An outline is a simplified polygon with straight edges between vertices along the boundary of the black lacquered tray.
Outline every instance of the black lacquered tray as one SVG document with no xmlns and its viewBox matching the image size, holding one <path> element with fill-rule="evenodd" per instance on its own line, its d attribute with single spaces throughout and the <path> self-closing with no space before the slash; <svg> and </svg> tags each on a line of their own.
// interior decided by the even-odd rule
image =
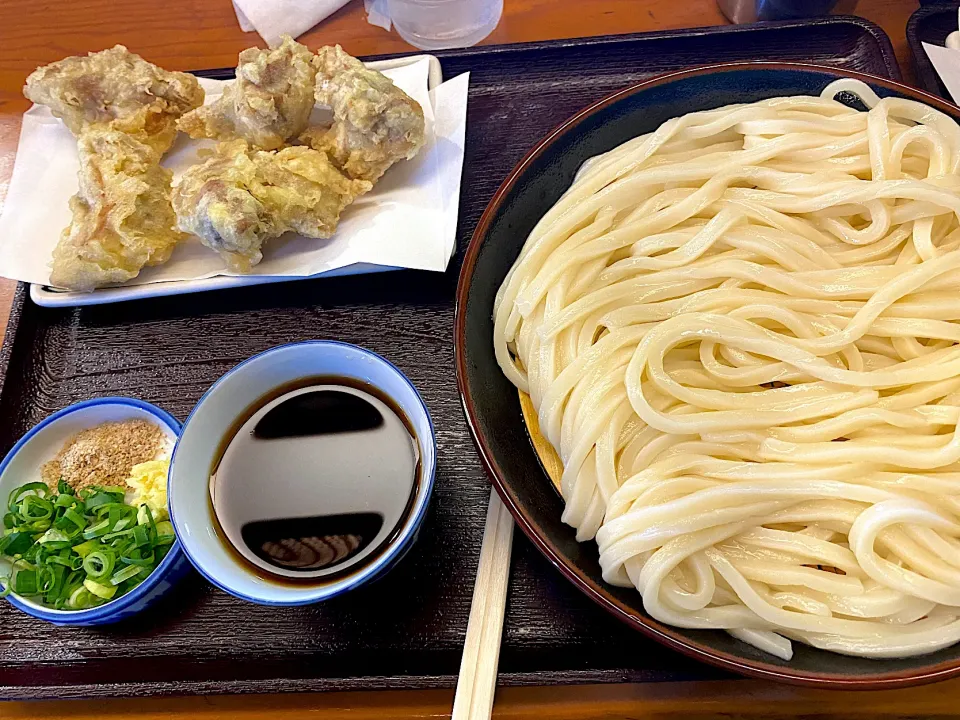
<svg viewBox="0 0 960 720">
<path fill-rule="evenodd" d="M 513 165 L 550 129 L 592 101 L 652 75 L 691 66 L 746 59 L 808 61 L 900 78 L 890 42 L 879 28 L 859 18 L 832 17 L 812 22 L 717 28 L 472 49 L 439 54 L 446 78 L 471 71 L 466 152 L 456 254 L 446 274 L 404 272 L 287 283 L 74 309 L 41 308 L 29 302 L 24 286 L 19 287 L 0 361 L 5 372 L 0 397 L 0 451 L 6 452 L 20 435 L 46 415 L 73 402 L 94 396 L 131 395 L 156 403 L 182 419 L 216 377 L 246 358 L 278 343 L 328 337 L 363 345 L 395 362 L 418 386 L 435 421 L 439 451 L 438 474 L 432 506 L 416 546 L 393 572 L 376 583 L 323 604 L 304 608 L 266 608 L 244 603 L 215 589 L 194 574 L 148 615 L 101 629 L 57 628 L 24 615 L 0 602 L 0 698 L 51 698 L 453 686 L 466 629 L 489 491 L 460 409 L 453 364 L 453 302 L 462 252 L 486 203 Z M 500 665 L 501 685 L 597 682 L 688 680 L 720 677 L 720 672 L 666 650 L 607 616 L 553 569 L 521 534 L 516 535 Z"/>
</svg>

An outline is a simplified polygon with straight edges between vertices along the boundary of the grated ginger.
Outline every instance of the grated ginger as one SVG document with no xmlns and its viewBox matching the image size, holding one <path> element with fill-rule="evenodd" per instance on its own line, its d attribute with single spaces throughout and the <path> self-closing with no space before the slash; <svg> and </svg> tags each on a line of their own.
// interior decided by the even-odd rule
<svg viewBox="0 0 960 720">
<path fill-rule="evenodd" d="M 169 469 L 169 459 L 149 461 L 135 465 L 131 470 L 126 483 L 135 492 L 128 500 L 130 504 L 138 507 L 144 503 L 149 507 L 156 521 L 166 517 L 167 511 L 167 480 Z"/>
</svg>

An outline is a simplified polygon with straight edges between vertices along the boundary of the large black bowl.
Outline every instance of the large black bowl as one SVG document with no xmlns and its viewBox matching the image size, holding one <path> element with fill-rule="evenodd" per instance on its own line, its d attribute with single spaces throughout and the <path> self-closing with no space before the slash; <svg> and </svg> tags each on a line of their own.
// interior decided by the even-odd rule
<svg viewBox="0 0 960 720">
<path fill-rule="evenodd" d="M 846 657 L 795 643 L 793 660 L 784 662 L 718 631 L 697 631 L 672 628 L 653 620 L 644 610 L 638 591 L 606 585 L 602 580 L 596 543 L 576 543 L 573 529 L 560 522 L 562 502 L 542 468 L 527 436 L 516 391 L 497 367 L 492 344 L 494 296 L 535 223 L 557 201 L 584 160 L 611 149 L 640 134 L 650 132 L 666 120 L 688 113 L 778 96 L 817 95 L 833 80 L 847 76 L 867 82 L 878 95 L 905 97 L 923 102 L 959 119 L 960 109 L 942 100 L 899 83 L 867 75 L 811 65 L 768 63 L 743 63 L 702 68 L 670 74 L 625 89 L 581 111 L 544 138 L 512 171 L 490 202 L 477 227 L 466 254 L 459 281 L 455 331 L 457 375 L 467 420 L 480 454 L 499 493 L 523 531 L 564 575 L 605 609 L 637 629 L 675 649 L 718 666 L 754 676 L 820 687 L 873 689 L 929 682 L 960 674 L 960 645 L 917 658 L 880 660 Z"/>
</svg>

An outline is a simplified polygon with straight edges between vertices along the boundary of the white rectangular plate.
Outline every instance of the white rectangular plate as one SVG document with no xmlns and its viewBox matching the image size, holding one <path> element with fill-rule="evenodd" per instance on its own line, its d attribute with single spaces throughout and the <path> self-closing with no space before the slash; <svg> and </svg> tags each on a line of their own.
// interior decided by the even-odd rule
<svg viewBox="0 0 960 720">
<path fill-rule="evenodd" d="M 366 263 L 359 263 L 311 276 L 298 277 L 280 276 L 218 276 L 204 279 L 161 282 L 125 287 L 102 288 L 88 293 L 70 292 L 35 283 L 30 285 L 30 297 L 36 304 L 47 307 L 68 307 L 114 303 L 124 301 L 215 290 L 322 277 L 378 272 L 397 269 L 393 267 Z M 401 67 L 416 62 L 424 55 L 413 56 L 370 62 L 369 67 L 380 71 Z M 429 55 L 428 89 L 432 89 L 443 83 L 442 70 L 439 60 L 435 56 Z"/>
</svg>

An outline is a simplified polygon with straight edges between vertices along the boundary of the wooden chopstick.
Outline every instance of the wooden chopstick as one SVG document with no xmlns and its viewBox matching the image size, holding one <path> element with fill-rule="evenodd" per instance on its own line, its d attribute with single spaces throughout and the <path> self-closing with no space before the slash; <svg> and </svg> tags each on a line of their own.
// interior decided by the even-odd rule
<svg viewBox="0 0 960 720">
<path fill-rule="evenodd" d="M 473 596 L 451 720 L 486 720 L 491 717 L 496 686 L 497 671 L 510 565 L 513 533 L 513 520 L 497 494 L 492 489 L 486 520 Z"/>
</svg>

